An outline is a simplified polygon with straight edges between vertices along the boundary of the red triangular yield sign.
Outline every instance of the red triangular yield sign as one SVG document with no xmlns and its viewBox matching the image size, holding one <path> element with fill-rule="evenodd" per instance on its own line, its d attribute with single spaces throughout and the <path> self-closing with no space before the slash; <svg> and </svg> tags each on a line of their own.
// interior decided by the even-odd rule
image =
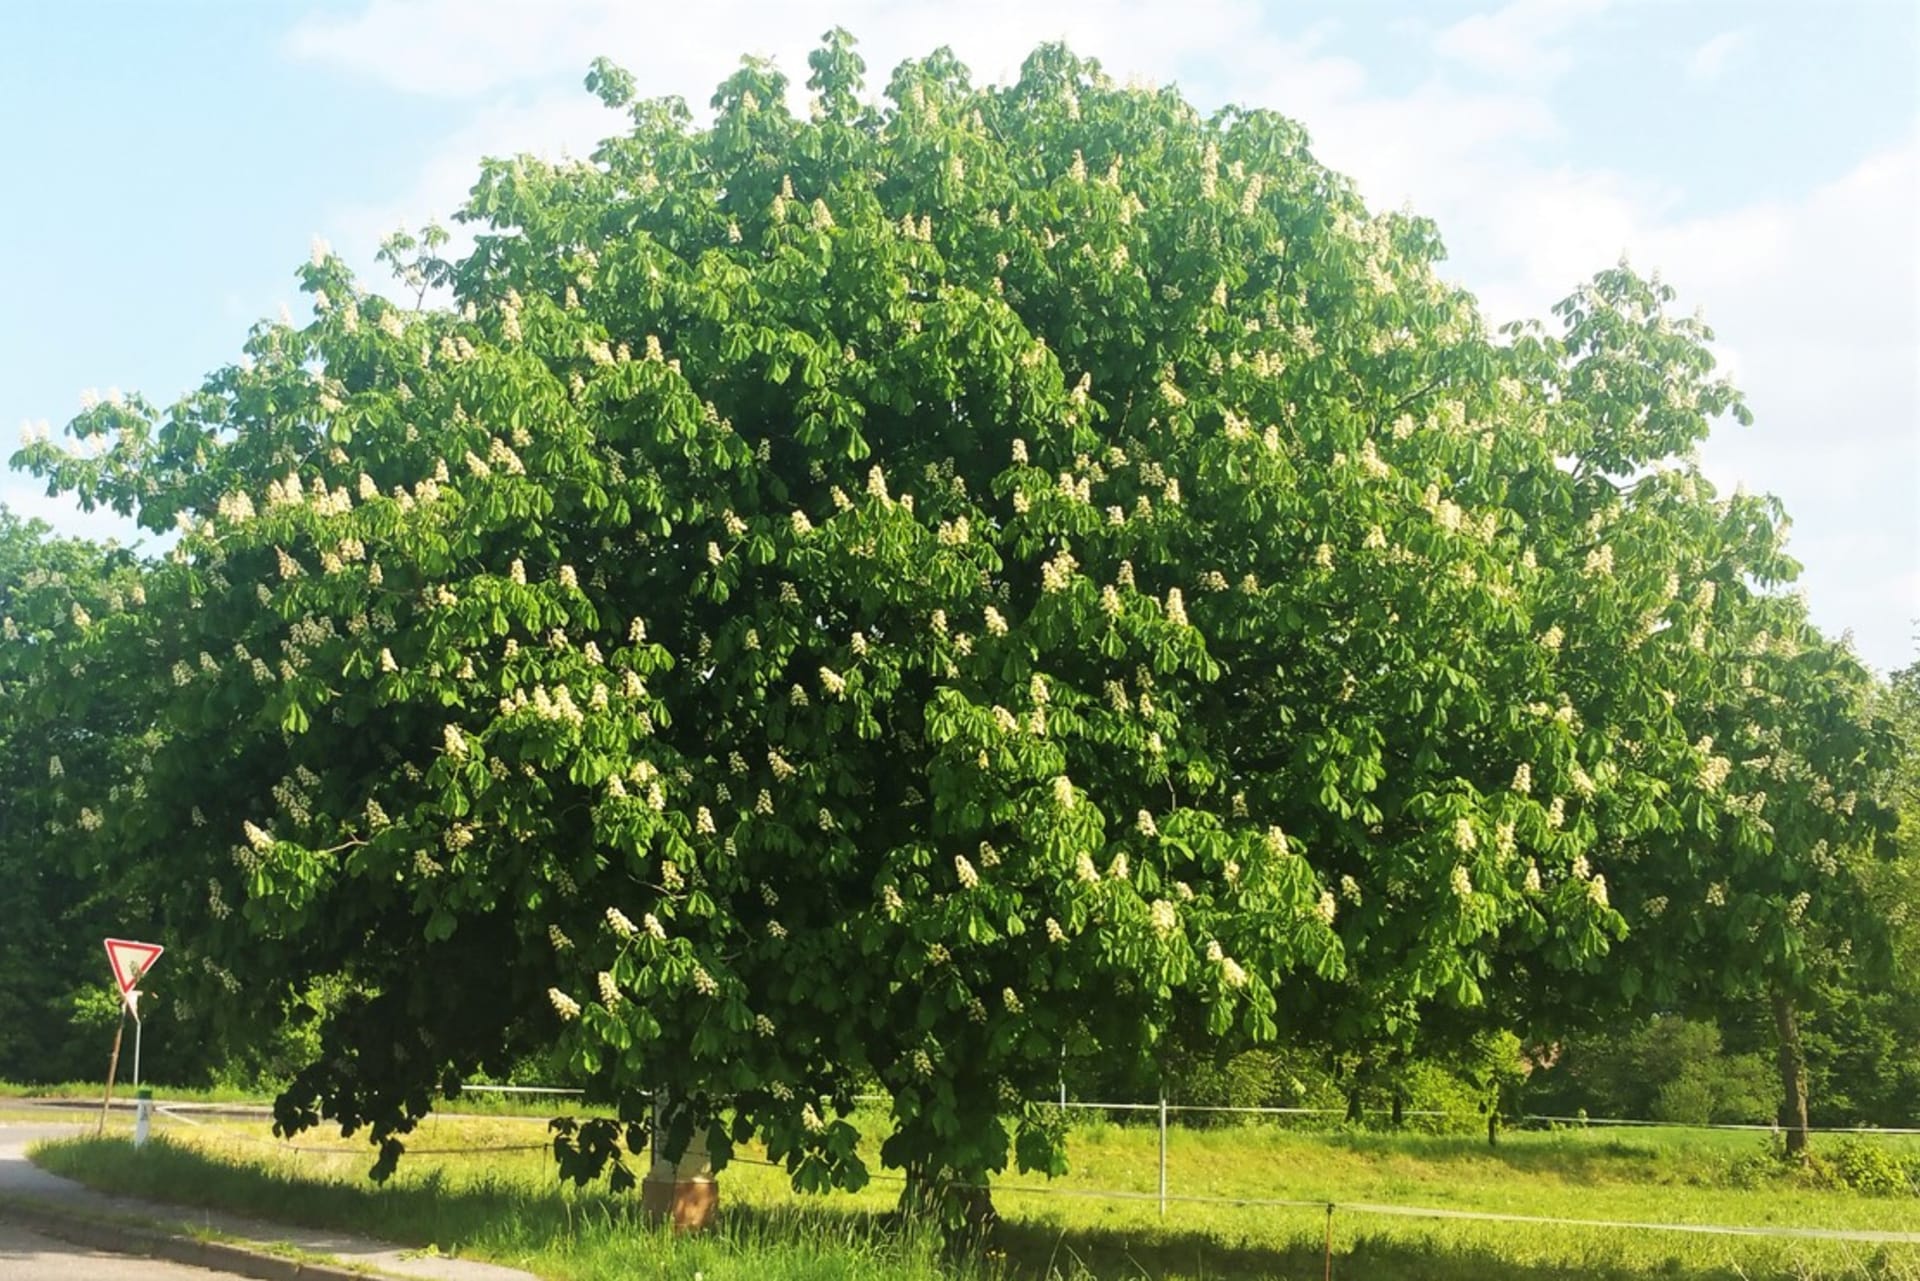
<svg viewBox="0 0 1920 1281">
<path fill-rule="evenodd" d="M 130 994 L 146 972 L 164 951 L 162 945 L 119 939 L 109 938 L 104 941 L 111 969 L 124 1000 L 131 1006 Z"/>
</svg>

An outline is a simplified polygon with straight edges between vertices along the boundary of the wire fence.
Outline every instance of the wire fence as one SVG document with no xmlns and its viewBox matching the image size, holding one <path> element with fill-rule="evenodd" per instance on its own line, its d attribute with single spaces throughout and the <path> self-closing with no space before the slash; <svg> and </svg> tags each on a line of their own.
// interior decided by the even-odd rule
<svg viewBox="0 0 1920 1281">
<path fill-rule="evenodd" d="M 1255 1209 L 1309 1209 L 1326 1213 L 1330 1239 L 1335 1214 L 1490 1223 L 1521 1226 L 1823 1241 L 1869 1245 L 1920 1245 L 1920 1231 L 1787 1225 L 1677 1222 L 1519 1214 L 1499 1211 L 1338 1199 L 1222 1195 L 1173 1189 L 1168 1151 L 1175 1120 L 1182 1113 L 1260 1117 L 1346 1117 L 1344 1109 L 1175 1104 L 1163 1098 L 1154 1102 L 1068 1100 L 1063 1110 L 1150 1114 L 1157 1130 L 1155 1190 L 1075 1187 L 1002 1181 L 979 1189 L 1002 1195 L 1155 1205 L 1163 1218 L 1177 1206 Z M 1526 1113 L 1521 1120 L 1570 1128 L 1641 1126 L 1697 1130 L 1766 1131 L 1777 1127 L 1730 1124 L 1715 1125 Z M 408 1148 L 413 1155 L 464 1155 L 544 1151 L 552 1144 L 544 1143 L 482 1143 Z M 325 1156 L 353 1155 L 351 1150 L 239 1135 L 243 1139 L 278 1151 Z M 1824 1133 L 1905 1136 L 1920 1134 L 1915 1128 L 1822 1127 Z M 511 1087 L 518 1094 L 578 1097 L 580 1090 L 542 1087 Z M 159 1113 L 192 1126 L 202 1124 L 175 1104 L 159 1106 Z M 785 1169 L 785 1164 L 736 1153 L 731 1163 Z M 904 1185 L 904 1177 L 882 1172 L 869 1177 L 875 1184 Z M 861 1095 L 860 1102 L 885 1102 L 886 1095 Z M 1401 1115 L 1446 1116 L 1439 1111 L 1409 1112 Z"/>
<path fill-rule="evenodd" d="M 1343 1199 L 1224 1195 L 1175 1190 L 1170 1165 L 1170 1138 L 1180 1115 L 1315 1118 L 1347 1118 L 1345 1109 L 1176 1104 L 1164 1098 L 1153 1102 L 1073 1100 L 1048 1103 L 1069 1112 L 1148 1114 L 1157 1131 L 1154 1189 L 1076 1187 L 1003 1181 L 979 1189 L 1003 1195 L 1155 1206 L 1163 1218 L 1175 1207 L 1312 1210 L 1325 1212 L 1330 1243 L 1335 1214 L 1579 1229 L 1821 1241 L 1852 1244 L 1920 1246 L 1920 1231 L 1791 1225 L 1677 1222 L 1519 1214 L 1501 1211 Z M 1570 1129 L 1639 1127 L 1764 1133 L 1779 1127 L 1747 1124 L 1712 1124 L 1525 1113 L 1522 1122 Z M 409 1146 L 411 1155 L 466 1156 L 547 1151 L 551 1141 Z M 355 1156 L 355 1149 L 299 1143 L 223 1129 L 223 1136 L 275 1151 L 306 1156 Z M 154 1110 L 164 1118 L 197 1128 L 206 1124 L 194 1115 L 250 1116 L 267 1110 L 184 1103 L 159 1103 Z M 572 1087 L 481 1087 L 518 1095 L 580 1098 L 585 1093 Z M 1874 1136 L 1920 1136 L 1920 1128 L 1820 1127 L 1821 1132 Z M 786 1169 L 783 1164 L 736 1153 L 731 1163 Z M 903 1177 L 882 1172 L 870 1176 L 873 1183 L 904 1186 Z M 1407 1110 L 1402 1116 L 1447 1116 L 1443 1112 Z M 862 1102 L 887 1102 L 886 1095 L 860 1095 Z"/>
<path fill-rule="evenodd" d="M 1163 1110 L 1170 1116 L 1209 1115 L 1284 1118 L 1331 1118 L 1341 1123 L 1353 1119 L 1354 1111 L 1346 1108 L 1291 1106 L 1235 1106 L 1126 1101 L 1073 1100 L 1062 1098 L 1045 1104 L 1068 1111 L 1131 1113 L 1157 1113 Z M 1568 1128 L 1615 1127 L 1765 1133 L 1783 1133 L 1779 1122 L 1759 1123 L 1703 1122 L 1589 1116 L 1583 1114 L 1519 1113 L 1502 1117 L 1502 1125 L 1542 1126 Z M 1877 1126 L 1807 1126 L 1810 1133 L 1874 1136 L 1920 1136 L 1920 1128 Z M 1433 1109 L 1403 1109 L 1396 1115 L 1408 1119 L 1474 1120 L 1484 1124 L 1485 1115 Z M 859 1102 L 890 1102 L 889 1095 L 864 1094 L 855 1096 Z M 1362 1116 L 1384 1117 L 1394 1115 L 1384 1108 L 1361 1109 Z"/>
<path fill-rule="evenodd" d="M 1049 1100 L 1041 1104 L 1071 1112 L 1133 1114 L 1166 1114 L 1169 1120 L 1185 1116 L 1316 1119 L 1332 1120 L 1337 1127 L 1354 1119 L 1354 1111 L 1344 1108 L 1293 1106 L 1240 1106 L 1149 1101 Z M 1781 1134 L 1779 1122 L 1759 1123 L 1710 1122 L 1593 1116 L 1581 1114 L 1519 1113 L 1501 1117 L 1502 1128 L 1516 1127 L 1569 1129 L 1598 1128 L 1652 1129 Z M 586 1100 L 586 1090 L 577 1087 L 484 1085 L 463 1084 L 461 1093 L 490 1093 L 527 1098 L 550 1097 Z M 218 1115 L 271 1116 L 270 1106 L 237 1103 L 178 1101 L 159 1105 L 173 1116 L 188 1111 Z M 1873 1137 L 1920 1137 L 1920 1127 L 1808 1125 L 1808 1133 Z M 1404 1109 L 1396 1115 L 1404 1119 L 1484 1123 L 1485 1115 L 1432 1109 Z M 92 1107 L 96 1105 L 80 1099 L 23 1099 L 18 1102 L 35 1106 Z M 891 1097 L 883 1094 L 857 1094 L 856 1103 L 889 1104 Z M 1368 1108 L 1360 1116 L 1381 1119 L 1391 1115 L 1386 1109 Z M 114 1099 L 112 1107 L 131 1111 L 136 1105 L 134 1100 Z M 545 1114 L 521 1118 L 545 1122 Z M 501 1113 L 498 1119 L 514 1119 L 513 1113 Z"/>
</svg>

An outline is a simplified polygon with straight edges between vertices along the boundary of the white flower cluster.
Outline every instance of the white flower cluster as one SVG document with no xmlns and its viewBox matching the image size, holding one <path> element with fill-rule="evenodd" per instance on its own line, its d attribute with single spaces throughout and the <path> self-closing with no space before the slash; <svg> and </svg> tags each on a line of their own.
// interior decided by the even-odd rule
<svg viewBox="0 0 1920 1281">
<path fill-rule="evenodd" d="M 584 723 L 585 713 L 576 703 L 568 687 L 561 686 L 550 691 L 543 685 L 536 685 L 530 698 L 525 689 L 516 689 L 512 694 L 501 699 L 499 705 L 502 715 L 510 715 L 531 708 L 536 716 L 543 720 L 565 723 L 578 726 Z M 383 650 L 383 668 L 387 656 Z"/>
<path fill-rule="evenodd" d="M 217 512 L 220 518 L 232 524 L 240 524 L 253 518 L 256 514 L 254 506 L 248 495 L 243 492 L 235 492 L 221 497 L 217 506 Z"/>
<path fill-rule="evenodd" d="M 1206 951 L 1207 959 L 1220 968 L 1224 980 L 1229 987 L 1238 988 L 1245 986 L 1248 977 L 1243 967 L 1231 957 L 1226 956 L 1220 943 L 1215 940 L 1208 943 Z"/>
<path fill-rule="evenodd" d="M 557 988 L 550 988 L 548 994 L 549 1000 L 556 1012 L 563 1021 L 570 1021 L 579 1017 L 581 1008 L 578 1002 Z"/>
<path fill-rule="evenodd" d="M 1063 549 L 1058 555 L 1043 566 L 1042 575 L 1042 591 L 1049 593 L 1063 592 L 1070 585 L 1077 563 L 1071 553 Z"/>
<path fill-rule="evenodd" d="M 1178 626 L 1187 626 L 1189 622 L 1184 603 L 1183 594 L 1177 586 L 1168 588 L 1165 608 L 1168 620 Z"/>
</svg>

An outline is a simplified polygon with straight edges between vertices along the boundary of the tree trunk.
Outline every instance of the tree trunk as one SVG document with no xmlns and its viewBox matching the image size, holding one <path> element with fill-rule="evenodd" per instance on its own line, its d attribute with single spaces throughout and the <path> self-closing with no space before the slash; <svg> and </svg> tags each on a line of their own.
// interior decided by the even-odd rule
<svg viewBox="0 0 1920 1281">
<path fill-rule="evenodd" d="M 1360 1086 L 1357 1082 L 1350 1086 L 1347 1094 L 1346 1121 L 1353 1124 L 1359 1124 L 1363 1118 L 1362 1101 L 1362 1092 Z"/>
<path fill-rule="evenodd" d="M 1786 1152 L 1790 1157 L 1804 1156 L 1808 1146 L 1808 1111 L 1806 1066 L 1793 1000 L 1786 992 L 1776 989 L 1771 996 L 1778 1043 L 1778 1064 L 1783 1092 L 1779 1123 L 1786 1136 Z"/>
<path fill-rule="evenodd" d="M 906 1219 L 930 1221 L 940 1229 L 950 1246 L 972 1247 L 984 1241 L 999 1219 L 984 1173 L 978 1183 L 956 1181 L 950 1174 L 916 1163 L 906 1169 L 899 1210 Z"/>
<path fill-rule="evenodd" d="M 1404 1128 L 1405 1095 L 1397 1088 L 1392 1096 L 1391 1105 L 1391 1125 L 1393 1129 L 1398 1130 Z"/>
</svg>

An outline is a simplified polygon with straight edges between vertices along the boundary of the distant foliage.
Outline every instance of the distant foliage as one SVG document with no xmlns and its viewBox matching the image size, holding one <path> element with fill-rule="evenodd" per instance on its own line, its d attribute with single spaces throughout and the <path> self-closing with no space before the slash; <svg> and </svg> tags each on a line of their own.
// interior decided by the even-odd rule
<svg viewBox="0 0 1920 1281">
<path fill-rule="evenodd" d="M 1614 1036 L 1595 1034 L 1576 1040 L 1552 1070 L 1540 1073 L 1534 1080 L 1529 1105 L 1536 1110 L 1567 1115 L 1580 1111 L 1595 1117 L 1694 1123 L 1764 1124 L 1772 1120 L 1776 1109 L 1776 1086 L 1770 1062 L 1759 1053 L 1729 1054 L 1723 1051 L 1721 1032 L 1713 1022 L 1661 1015 Z"/>
</svg>

